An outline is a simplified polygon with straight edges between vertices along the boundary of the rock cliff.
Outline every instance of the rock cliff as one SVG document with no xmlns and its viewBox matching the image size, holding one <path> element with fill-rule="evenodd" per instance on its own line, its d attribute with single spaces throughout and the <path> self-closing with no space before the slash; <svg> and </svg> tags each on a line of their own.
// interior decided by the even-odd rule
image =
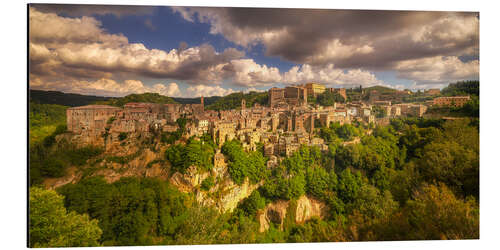
<svg viewBox="0 0 500 250">
<path fill-rule="evenodd" d="M 208 206 L 213 206 L 222 212 L 231 211 L 236 208 L 239 202 L 248 196 L 263 183 L 252 184 L 247 178 L 242 185 L 235 184 L 231 179 L 223 155 L 218 152 L 219 161 L 216 161 L 212 170 L 207 172 L 200 171 L 194 166 L 189 167 L 184 174 L 179 172 L 171 173 L 169 162 L 164 160 L 164 153 L 168 146 L 159 143 L 151 145 L 148 141 L 148 137 L 143 134 L 130 133 L 126 140 L 119 140 L 117 135 L 111 134 L 107 137 L 87 137 L 79 135 L 64 134 L 59 136 L 56 140 L 67 140 L 79 147 L 90 145 L 104 148 L 104 153 L 96 159 L 89 160 L 86 165 L 78 167 L 74 166 L 69 168 L 66 175 L 60 178 L 52 178 L 44 180 L 44 184 L 48 189 L 53 189 L 69 183 L 75 183 L 87 176 L 103 176 L 108 183 L 117 181 L 123 177 L 153 177 L 168 181 L 182 192 L 193 194 L 199 203 Z M 201 190 L 200 185 L 209 176 L 214 177 L 215 185 L 207 191 Z"/>
<path fill-rule="evenodd" d="M 283 226 L 286 216 L 294 216 L 293 220 L 298 224 L 303 223 L 310 219 L 314 217 L 324 218 L 327 214 L 328 210 L 327 206 L 322 202 L 310 197 L 303 195 L 292 205 L 290 201 L 279 200 L 269 204 L 263 209 L 259 211 L 257 215 L 260 226 L 259 231 L 262 232 L 267 231 L 271 222 L 278 226 L 282 231 Z"/>
</svg>

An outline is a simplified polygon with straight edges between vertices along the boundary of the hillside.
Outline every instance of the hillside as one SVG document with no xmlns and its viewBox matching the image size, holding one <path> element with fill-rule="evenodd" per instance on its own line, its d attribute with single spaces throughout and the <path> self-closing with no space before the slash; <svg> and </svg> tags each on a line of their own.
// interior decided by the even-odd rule
<svg viewBox="0 0 500 250">
<path fill-rule="evenodd" d="M 172 97 L 172 98 L 173 100 L 178 103 L 183 104 L 198 104 L 200 103 L 200 99 L 199 97 L 193 98 L 174 97 Z M 206 105 L 210 105 L 214 103 L 222 97 L 218 96 L 214 96 L 210 97 L 204 97 L 204 104 Z"/>
<path fill-rule="evenodd" d="M 134 102 L 154 103 L 163 104 L 177 103 L 170 97 L 164 96 L 157 93 L 145 93 L 141 94 L 131 94 L 124 97 L 110 99 L 105 101 L 99 101 L 94 103 L 97 104 L 102 104 L 120 107 L 127 103 Z"/>
<path fill-rule="evenodd" d="M 39 141 L 51 134 L 55 131 L 58 126 L 65 126 L 66 122 L 66 109 L 69 107 L 55 104 L 42 104 L 30 102 L 29 109 L 29 137 L 30 145 Z"/>
<path fill-rule="evenodd" d="M 112 98 L 110 97 L 106 97 L 83 95 L 71 93 L 65 93 L 57 91 L 50 91 L 34 90 L 30 89 L 29 94 L 30 102 L 42 104 L 55 104 L 73 107 L 78 106 L 82 106 L 91 104 L 98 101 L 106 101 Z"/>
<path fill-rule="evenodd" d="M 373 87 L 362 88 L 364 89 L 366 93 L 368 93 L 373 90 L 375 90 L 380 93 L 392 93 L 397 91 L 396 89 L 388 88 L 390 87 L 378 86 L 371 86 Z"/>
<path fill-rule="evenodd" d="M 468 95 L 472 95 L 479 96 L 479 81 L 460 81 L 462 82 L 451 83 L 441 91 L 441 94 L 445 96 L 449 96 Z"/>
<path fill-rule="evenodd" d="M 226 110 L 240 108 L 241 106 L 241 100 L 245 98 L 247 107 L 252 107 L 255 103 L 259 103 L 261 105 L 266 105 L 268 102 L 268 92 L 252 92 L 254 91 L 245 94 L 241 92 L 235 93 L 222 97 L 217 100 L 212 104 L 206 106 L 206 109 L 217 110 Z"/>
</svg>

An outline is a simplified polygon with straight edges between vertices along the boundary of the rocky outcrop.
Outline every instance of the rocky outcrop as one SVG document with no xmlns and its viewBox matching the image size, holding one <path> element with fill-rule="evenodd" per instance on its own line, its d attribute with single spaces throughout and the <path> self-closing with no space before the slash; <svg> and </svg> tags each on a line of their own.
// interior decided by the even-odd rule
<svg viewBox="0 0 500 250">
<path fill-rule="evenodd" d="M 70 142 L 78 147 L 92 145 L 105 148 L 104 154 L 90 161 L 86 165 L 79 167 L 70 167 L 65 176 L 58 178 L 49 178 L 45 180 L 43 184 L 51 190 L 69 183 L 77 183 L 83 176 L 84 171 L 87 176 L 103 176 L 107 182 L 111 183 L 116 181 L 123 177 L 130 177 L 134 176 L 141 177 L 152 177 L 167 180 L 170 174 L 169 171 L 170 167 L 168 162 L 163 161 L 166 146 L 160 146 L 158 145 L 154 148 L 139 147 L 140 143 L 135 136 L 130 135 L 130 138 L 124 141 L 114 141 L 108 140 L 104 146 L 105 141 L 100 139 L 90 140 L 82 140 L 81 135 L 72 135 L 67 133 L 58 136 L 57 141 L 65 140 Z M 117 157 L 128 158 L 120 162 L 112 159 L 109 157 Z"/>
<path fill-rule="evenodd" d="M 85 166 L 79 167 L 72 167 L 66 176 L 59 178 L 47 179 L 44 183 L 47 187 L 53 189 L 68 183 L 77 183 L 86 171 L 86 176 L 103 176 L 107 182 L 112 183 L 123 177 L 154 177 L 169 181 L 174 186 L 181 192 L 192 193 L 200 204 L 207 206 L 212 206 L 223 212 L 231 211 L 235 209 L 240 201 L 248 197 L 253 191 L 263 184 L 262 183 L 252 184 L 247 177 L 241 185 L 234 183 L 229 175 L 227 164 L 223 155 L 219 151 L 214 158 L 214 168 L 210 171 L 200 171 L 194 166 L 189 167 L 184 173 L 170 173 L 170 166 L 168 162 L 162 160 L 167 146 L 159 144 L 153 147 L 149 144 L 143 144 L 149 136 L 144 134 L 128 133 L 126 140 L 119 140 L 117 135 L 111 133 L 107 137 L 99 136 L 86 136 L 67 133 L 60 136 L 57 140 L 66 140 L 79 147 L 92 145 L 104 148 L 105 152 L 98 161 L 90 162 Z M 215 185 L 208 191 L 200 189 L 201 182 L 209 176 L 214 177 Z M 116 160 L 119 158 L 128 160 Z"/>
<path fill-rule="evenodd" d="M 259 231 L 262 232 L 267 231 L 269 227 L 269 223 L 271 222 L 279 226 L 280 229 L 282 229 L 284 220 L 286 216 L 288 208 L 290 201 L 279 200 L 269 204 L 262 210 L 258 211 L 258 219 L 260 223 L 260 227 Z"/>
<path fill-rule="evenodd" d="M 60 186 L 62 186 L 71 183 L 76 183 L 80 178 L 81 180 L 82 173 L 78 171 L 79 170 L 75 167 L 69 167 L 71 168 L 67 169 L 67 173 L 65 176 L 58 178 L 48 178 L 44 180 L 43 184 L 44 184 L 46 188 L 50 189 L 54 189 Z"/>
<path fill-rule="evenodd" d="M 267 231 L 271 222 L 278 226 L 282 230 L 283 228 L 283 224 L 288 212 L 293 212 L 294 216 L 295 216 L 294 221 L 300 224 L 305 222 L 313 217 L 324 218 L 328 212 L 328 208 L 324 203 L 317 200 L 311 197 L 303 195 L 294 203 L 295 207 L 290 207 L 291 203 L 290 201 L 279 200 L 269 204 L 262 210 L 258 211 L 257 216 L 260 226 L 259 231 L 262 232 Z"/>
<path fill-rule="evenodd" d="M 246 198 L 256 189 L 261 185 L 261 183 L 251 184 L 247 177 L 241 185 L 238 185 L 231 180 L 229 175 L 227 172 L 227 165 L 222 167 L 214 168 L 214 171 L 201 173 L 193 166 L 188 169 L 184 175 L 178 172 L 174 173 L 170 179 L 169 178 L 170 183 L 177 187 L 181 192 L 194 193 L 197 201 L 201 204 L 207 206 L 215 206 L 219 211 L 224 212 L 231 211 L 235 209 L 240 201 Z M 213 176 L 216 181 L 216 185 L 207 191 L 201 190 L 200 187 L 201 183 L 209 176 Z"/>
<path fill-rule="evenodd" d="M 238 185 L 231 181 L 226 185 L 222 186 L 222 196 L 216 203 L 220 211 L 224 212 L 229 211 L 233 211 L 237 206 L 240 201 L 246 198 L 256 189 L 261 185 L 261 183 L 253 184 L 246 178 L 242 185 Z"/>
<path fill-rule="evenodd" d="M 296 217 L 295 218 L 295 222 L 298 223 L 302 223 L 312 218 L 313 217 L 318 217 L 323 218 L 324 215 L 328 208 L 324 203 L 317 200 L 311 197 L 309 197 L 305 195 L 301 196 L 297 202 L 297 207 L 295 213 Z"/>
<path fill-rule="evenodd" d="M 174 173 L 170 179 L 170 183 L 177 187 L 181 192 L 187 192 L 191 193 L 195 192 L 195 189 L 201 185 L 202 181 L 210 175 L 210 172 L 200 173 L 195 166 L 190 166 L 186 171 L 186 173 L 184 174 L 178 172 Z"/>
</svg>

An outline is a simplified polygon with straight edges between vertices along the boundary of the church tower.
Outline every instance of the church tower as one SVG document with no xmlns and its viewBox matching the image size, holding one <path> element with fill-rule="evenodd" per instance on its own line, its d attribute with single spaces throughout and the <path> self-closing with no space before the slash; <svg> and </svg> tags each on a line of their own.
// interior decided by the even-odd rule
<svg viewBox="0 0 500 250">
<path fill-rule="evenodd" d="M 241 109 L 243 112 L 246 108 L 246 100 L 243 98 L 241 101 Z"/>
<path fill-rule="evenodd" d="M 204 98 L 202 94 L 200 102 L 200 104 L 201 102 L 202 112 L 204 112 Z"/>
</svg>

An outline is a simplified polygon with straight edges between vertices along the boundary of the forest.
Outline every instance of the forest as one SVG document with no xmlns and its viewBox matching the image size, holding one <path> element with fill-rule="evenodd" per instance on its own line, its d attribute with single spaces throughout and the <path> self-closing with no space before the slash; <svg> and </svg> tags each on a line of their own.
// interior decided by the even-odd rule
<svg viewBox="0 0 500 250">
<path fill-rule="evenodd" d="M 192 244 L 263 243 L 401 240 L 479 239 L 479 93 L 474 82 L 460 82 L 442 90 L 442 94 L 470 94 L 473 100 L 461 108 L 450 109 L 456 119 L 406 118 L 391 119 L 389 125 L 377 126 L 359 123 L 345 124 L 333 123 L 328 127 L 316 124 L 316 132 L 328 146 L 328 150 L 322 151 L 317 147 L 302 145 L 298 151 L 282 159 L 277 166 L 268 168 L 266 164 L 269 159 L 263 154 L 263 145 L 259 144 L 256 151 L 245 151 L 241 142 L 235 139 L 218 146 L 207 133 L 200 138 L 183 138 L 187 121 L 184 117 L 177 120 L 178 131 L 157 134 L 156 142 L 167 146 L 159 161 L 166 163 L 171 173 L 185 173 L 192 165 L 200 172 L 212 171 L 215 152 L 219 148 L 226 158 L 229 177 L 237 185 L 242 185 L 247 178 L 250 183 L 260 185 L 248 197 L 240 201 L 233 211 L 222 213 L 211 206 L 204 206 L 198 203 L 193 193 L 182 193 L 168 181 L 140 176 L 124 177 L 110 184 L 101 176 L 93 176 L 82 167 L 93 164 L 104 157 L 113 161 L 126 161 L 125 157 L 105 156 L 103 148 L 93 146 L 77 147 L 68 142 L 56 140 L 57 136 L 66 132 L 65 113 L 67 106 L 30 101 L 29 118 L 29 246 L 36 247 L 104 246 Z M 293 212 L 299 198 L 304 194 L 326 204 L 328 213 L 324 218 L 314 217 L 304 223 L 295 223 Z M 271 203 L 282 200 L 291 202 L 282 226 L 271 222 L 267 231 L 259 232 L 258 213 Z M 216 99 L 210 108 L 215 109 L 239 108 L 244 97 L 249 108 L 256 103 L 265 104 L 268 98 L 262 93 L 252 92 L 248 94 L 237 93 Z M 64 185 L 49 191 L 42 185 L 45 179 L 65 176 L 69 167 L 75 167 L 84 172 L 81 181 Z M 149 96 L 148 102 L 171 103 L 172 99 L 146 95 L 113 100 L 112 105 L 121 105 L 125 101 L 142 101 Z M 210 177 L 203 180 L 199 189 L 209 191 L 219 180 Z M 316 101 L 322 102 L 339 96 L 318 97 Z M 125 134 L 119 136 L 120 140 L 128 138 Z"/>
<path fill-rule="evenodd" d="M 305 146 L 272 169 L 267 169 L 262 151 L 245 152 L 238 140 L 228 141 L 221 147 L 229 162 L 228 168 L 232 179 L 240 185 L 246 176 L 254 183 L 264 180 L 263 185 L 242 201 L 233 212 L 221 214 L 212 207 L 204 207 L 196 203 L 193 195 L 182 193 L 167 182 L 150 178 L 128 177 L 109 184 L 101 177 L 89 177 L 75 184 L 67 184 L 54 191 L 43 190 L 33 181 L 29 200 L 38 205 L 29 206 L 31 214 L 39 214 L 41 209 L 49 210 L 62 221 L 71 218 L 78 226 L 60 222 L 57 227 L 47 227 L 38 216 L 30 216 L 30 246 L 67 246 L 187 244 L 343 241 L 440 239 L 475 239 L 479 237 L 479 128 L 472 118 L 450 121 L 415 118 L 392 120 L 390 125 L 372 128 L 357 124 L 334 125 L 320 128 L 320 135 L 329 145 L 328 152 L 321 152 L 318 148 Z M 275 200 L 295 200 L 305 193 L 327 204 L 330 212 L 327 218 L 314 218 L 303 224 L 296 224 L 292 219 L 285 219 L 283 231 L 273 224 L 264 234 L 258 231 L 257 211 Z M 193 164 L 203 171 L 211 169 L 215 146 L 208 135 L 200 140 L 189 139 L 185 144 L 172 145 L 165 153 L 165 160 L 171 162 L 174 169 L 181 172 Z M 58 176 L 63 168 L 72 164 L 79 164 L 101 153 L 97 149 L 64 147 L 68 151 L 58 154 L 50 150 L 59 146 L 42 143 L 39 148 L 49 150 L 31 161 L 31 175 Z M 55 237 L 69 227 L 79 228 L 84 237 L 77 233 L 62 239 Z M 45 154 L 59 162 L 48 167 L 43 164 Z M 214 179 L 203 182 L 204 189 L 209 189 Z M 358 137 L 361 143 L 344 144 Z M 58 209 L 44 207 L 50 205 Z"/>
</svg>

